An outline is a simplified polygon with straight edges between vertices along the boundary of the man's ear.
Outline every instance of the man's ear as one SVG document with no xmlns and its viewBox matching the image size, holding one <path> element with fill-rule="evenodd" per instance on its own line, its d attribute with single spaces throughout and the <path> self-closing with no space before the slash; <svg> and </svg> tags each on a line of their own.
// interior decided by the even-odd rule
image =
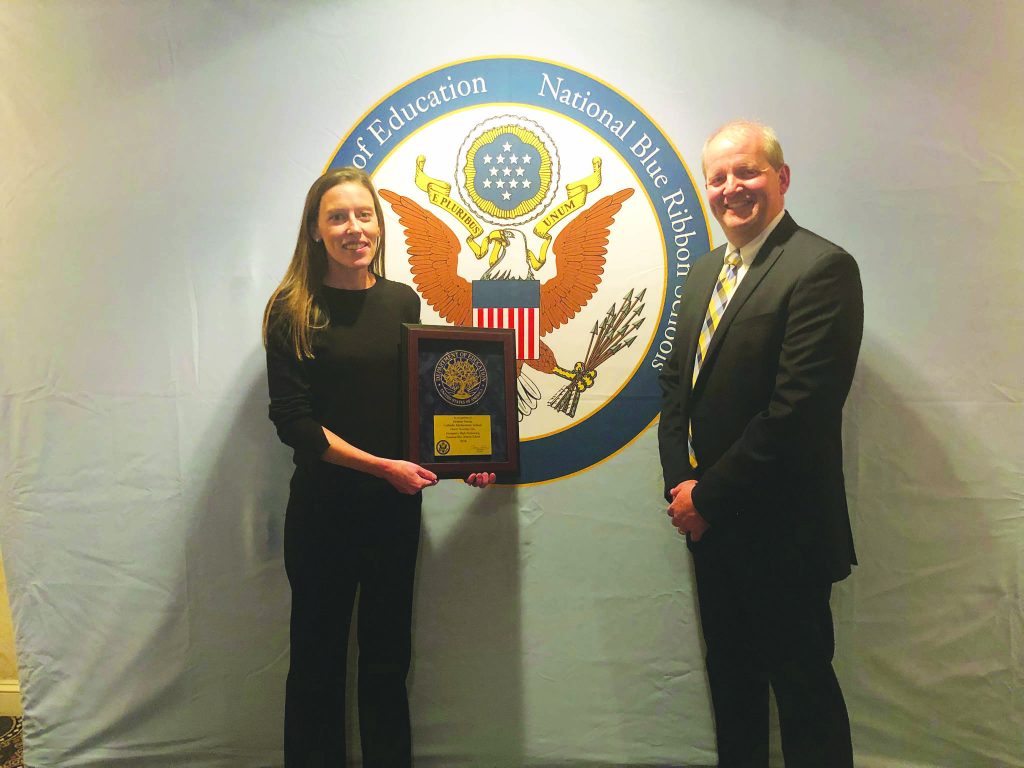
<svg viewBox="0 0 1024 768">
<path fill-rule="evenodd" d="M 786 193 L 790 184 L 790 169 L 787 164 L 783 164 L 779 170 L 780 184 L 780 190 L 782 194 Z"/>
</svg>

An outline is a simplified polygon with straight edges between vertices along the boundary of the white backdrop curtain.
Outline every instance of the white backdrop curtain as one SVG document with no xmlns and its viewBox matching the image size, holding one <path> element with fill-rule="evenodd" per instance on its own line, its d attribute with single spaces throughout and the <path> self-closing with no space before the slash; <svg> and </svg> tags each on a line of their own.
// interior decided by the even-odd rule
<svg viewBox="0 0 1024 768">
<path fill-rule="evenodd" d="M 746 115 L 776 126 L 794 174 L 787 205 L 799 222 L 844 245 L 862 265 L 867 316 L 860 366 L 846 412 L 848 486 L 861 565 L 834 593 L 840 678 L 848 698 L 859 766 L 1024 766 L 1024 312 L 1024 142 L 1024 6 L 1006 1 L 816 3 L 809 0 L 474 4 L 382 1 L 325 3 L 59 2 L 0 4 L 0 537 L 16 628 L 31 766 L 279 766 L 289 600 L 280 546 L 290 460 L 266 418 L 266 385 L 259 331 L 262 307 L 289 259 L 305 191 L 349 128 L 387 92 L 425 71 L 467 57 L 514 54 L 561 61 L 616 86 L 657 121 L 694 170 L 705 134 L 726 119 Z M 428 493 L 418 581 L 411 694 L 419 766 L 710 765 L 715 758 L 688 554 L 664 517 L 654 428 L 612 459 L 569 480 L 478 493 L 449 482 Z"/>
</svg>

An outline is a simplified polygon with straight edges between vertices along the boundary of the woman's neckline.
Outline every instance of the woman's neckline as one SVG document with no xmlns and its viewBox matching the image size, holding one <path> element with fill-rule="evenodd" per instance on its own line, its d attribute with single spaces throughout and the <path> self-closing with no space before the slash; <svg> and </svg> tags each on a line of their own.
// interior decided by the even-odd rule
<svg viewBox="0 0 1024 768">
<path fill-rule="evenodd" d="M 333 286 L 323 282 L 321 287 L 330 291 L 353 293 L 364 292 L 372 289 L 380 282 L 380 278 L 372 273 L 367 273 L 371 276 L 372 280 L 369 284 L 363 287 L 353 288 Z"/>
</svg>

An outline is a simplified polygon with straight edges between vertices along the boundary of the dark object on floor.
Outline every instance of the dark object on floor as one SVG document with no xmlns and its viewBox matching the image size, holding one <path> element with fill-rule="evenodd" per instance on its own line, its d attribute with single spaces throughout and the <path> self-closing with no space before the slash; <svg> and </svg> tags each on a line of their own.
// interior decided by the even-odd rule
<svg viewBox="0 0 1024 768">
<path fill-rule="evenodd" d="M 23 768 L 22 723 L 22 717 L 0 716 L 0 768 Z"/>
</svg>

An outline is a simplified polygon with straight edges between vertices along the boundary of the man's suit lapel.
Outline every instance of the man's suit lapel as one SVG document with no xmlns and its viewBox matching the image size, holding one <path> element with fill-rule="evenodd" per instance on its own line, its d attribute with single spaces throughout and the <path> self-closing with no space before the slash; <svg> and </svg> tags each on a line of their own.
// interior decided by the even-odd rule
<svg viewBox="0 0 1024 768">
<path fill-rule="evenodd" d="M 706 316 L 706 311 L 711 299 L 724 259 L 725 245 L 716 248 L 701 259 L 699 265 L 707 264 L 708 272 L 698 275 L 691 272 L 686 288 L 692 290 L 694 294 L 699 300 L 696 305 L 700 307 L 698 316 L 694 317 L 695 332 L 691 332 L 688 336 L 683 365 L 680 372 L 681 381 L 685 383 L 685 391 L 689 391 L 693 375 L 694 364 L 699 336 Z"/>
<path fill-rule="evenodd" d="M 786 212 L 776 228 L 766 240 L 733 296 L 712 337 L 697 383 L 704 378 L 706 372 L 713 366 L 717 351 L 726 338 L 732 322 L 741 312 L 746 301 L 756 290 L 782 254 L 789 240 L 798 227 L 790 215 Z M 707 298 L 709 302 L 713 284 Z M 692 360 L 690 374 L 692 378 Z"/>
</svg>

